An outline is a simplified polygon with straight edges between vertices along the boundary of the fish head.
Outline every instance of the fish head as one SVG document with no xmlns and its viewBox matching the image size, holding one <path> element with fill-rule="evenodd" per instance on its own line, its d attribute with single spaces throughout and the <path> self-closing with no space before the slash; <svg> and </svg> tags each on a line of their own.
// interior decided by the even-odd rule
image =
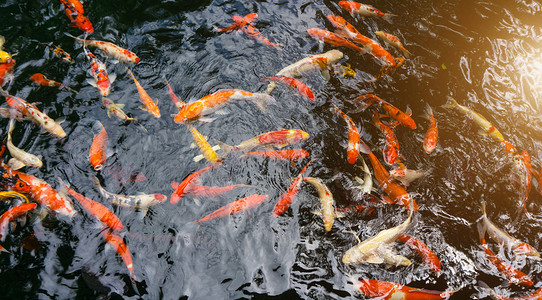
<svg viewBox="0 0 542 300">
<path fill-rule="evenodd" d="M 0 63 L 6 63 L 12 59 L 12 56 L 8 53 L 4 51 L 0 51 Z"/>
<path fill-rule="evenodd" d="M 167 196 L 166 196 L 162 194 L 154 194 L 154 200 L 158 202 L 163 202 L 168 200 Z"/>
<path fill-rule="evenodd" d="M 344 57 L 344 55 L 341 51 L 333 49 L 323 54 L 327 59 L 327 65 L 335 64 Z"/>
<path fill-rule="evenodd" d="M 79 14 L 74 18 L 74 22 L 78 28 L 84 31 L 89 34 L 92 34 L 94 31 L 93 26 L 90 21 L 87 17 L 81 14 Z"/>
<path fill-rule="evenodd" d="M 511 142 L 504 140 L 502 142 L 504 148 L 506 152 L 510 154 L 514 154 L 517 153 L 517 149 L 516 148 Z"/>
<path fill-rule="evenodd" d="M 178 123 L 182 123 L 188 120 L 193 119 L 199 117 L 204 108 L 204 104 L 200 101 L 196 101 L 186 107 L 175 116 L 174 121 Z"/>
<path fill-rule="evenodd" d="M 531 256 L 540 257 L 540 255 L 538 252 L 538 251 L 528 244 L 527 244 L 523 242 L 519 243 L 517 248 L 513 249 L 516 254 L 519 254 Z"/>
<path fill-rule="evenodd" d="M 351 14 L 356 10 L 360 8 L 362 4 L 351 1 L 339 1 L 339 6 L 350 13 Z"/>
<path fill-rule="evenodd" d="M 39 84 L 45 81 L 45 76 L 43 74 L 39 73 L 34 73 L 30 78 L 34 83 Z"/>
</svg>

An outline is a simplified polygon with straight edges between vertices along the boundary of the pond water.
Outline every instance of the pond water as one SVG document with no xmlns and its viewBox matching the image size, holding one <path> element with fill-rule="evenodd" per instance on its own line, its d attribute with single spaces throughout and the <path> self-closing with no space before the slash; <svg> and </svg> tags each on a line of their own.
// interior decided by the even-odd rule
<svg viewBox="0 0 542 300">
<path fill-rule="evenodd" d="M 482 280 L 503 296 L 518 296 L 532 293 L 541 286 L 542 268 L 541 259 L 510 255 L 505 248 L 488 238 L 491 248 L 501 258 L 532 277 L 533 287 L 499 286 L 507 280 L 488 260 L 480 244 L 476 223 L 482 215 L 480 203 L 486 201 L 488 217 L 506 232 L 542 251 L 542 210 L 538 183 L 534 182 L 527 205 L 532 217 L 516 217 L 521 195 L 511 159 L 493 139 L 479 134 L 476 124 L 457 111 L 443 108 L 448 95 L 487 118 L 519 151 L 528 150 L 535 170 L 540 170 L 542 151 L 542 4 L 535 1 L 374 1 L 370 3 L 381 11 L 395 14 L 392 24 L 377 18 L 353 18 L 334 1 L 153 1 L 149 0 L 85 1 L 84 8 L 95 30 L 88 38 L 112 42 L 136 53 L 142 62 L 130 67 L 151 98 L 156 99 L 162 115 L 159 119 L 142 110 L 137 89 L 125 70 L 128 65 L 103 58 L 109 73 L 118 75 L 109 97 L 147 129 L 108 117 L 96 88 L 87 83 L 90 67 L 81 44 L 64 33 L 81 37 L 85 35 L 71 25 L 59 1 L 27 1 L 5 0 L 0 3 L 0 34 L 6 38 L 5 51 L 18 54 L 10 93 L 35 103 L 52 118 L 64 118 L 65 139 L 56 139 L 29 122 L 17 123 L 13 136 L 16 146 L 43 157 L 44 167 L 23 170 L 59 188 L 58 177 L 80 193 L 109 207 L 126 227 L 122 235 L 132 255 L 137 287 L 143 299 L 219 299 L 258 298 L 344 299 L 364 297 L 355 293 L 352 280 L 377 279 L 425 289 L 457 291 L 450 299 L 486 298 L 490 294 L 477 283 Z M 271 94 L 278 102 L 263 112 L 250 102 L 240 101 L 230 105 L 210 123 L 195 123 L 196 128 L 214 145 L 218 140 L 233 145 L 262 133 L 282 129 L 303 129 L 311 138 L 299 144 L 317 160 L 306 170 L 309 176 L 319 178 L 329 187 L 339 208 L 354 204 L 366 205 L 371 202 L 355 187 L 354 176 L 362 177 L 362 170 L 346 161 L 347 124 L 330 108 L 333 102 L 354 120 L 363 139 L 381 160 L 382 133 L 373 125 L 371 111 L 356 111 L 355 97 L 371 92 L 404 111 L 409 107 L 419 128 L 412 130 L 398 125 L 395 129 L 404 163 L 409 169 L 426 170 L 429 174 L 406 188 L 420 206 L 407 233 L 425 242 L 443 263 L 437 276 L 415 253 L 400 243 L 393 247 L 413 262 L 408 268 L 366 264 L 347 266 L 340 259 L 357 242 L 352 231 L 362 240 L 405 221 L 407 210 L 397 205 L 380 205 L 369 215 L 349 214 L 337 220 L 329 233 L 324 230 L 321 217 L 312 213 L 320 204 L 316 191 L 305 182 L 288 212 L 277 218 L 272 216 L 273 206 L 310 159 L 294 163 L 259 158 L 231 159 L 201 177 L 202 186 L 251 185 L 214 198 L 185 196 L 178 204 L 165 203 L 152 208 L 143 219 L 132 209 L 115 206 L 102 197 L 91 181 L 96 174 L 108 191 L 121 194 L 153 193 L 172 194 L 171 181 L 179 181 L 210 164 L 204 160 L 195 163 L 192 158 L 200 154 L 187 127 L 172 120 L 178 109 L 170 99 L 164 76 L 182 101 L 198 99 L 221 89 L 236 88 L 254 92 L 265 92 L 264 78 L 301 59 L 337 48 L 346 55 L 339 63 L 350 64 L 356 75 L 352 77 L 332 73 L 329 81 L 316 72 L 301 78 L 317 96 L 314 102 L 305 100 L 294 91 L 280 84 Z M 137 299 L 124 263 L 114 250 L 106 249 L 99 223 L 75 202 L 79 214 L 70 220 L 51 216 L 11 231 L 2 245 L 11 252 L 0 254 L 0 288 L 5 299 L 90 299 L 102 297 Z M 373 57 L 348 48 L 322 44 L 307 34 L 307 29 L 315 27 L 333 31 L 327 14 L 341 15 L 363 34 L 377 41 L 376 30 L 389 32 L 400 38 L 413 56 L 392 73 L 372 82 L 380 67 Z M 269 195 L 269 199 L 253 210 L 199 224 L 191 223 L 230 202 L 256 193 Z M 107 164 L 99 173 L 91 168 L 88 158 L 95 120 L 102 122 L 109 136 Z M 259 14 L 253 25 L 268 39 L 285 47 L 271 47 L 240 32 L 220 33 L 216 29 L 232 25 L 232 15 L 244 16 L 250 13 Z M 427 103 L 433 108 L 440 130 L 438 151 L 425 154 L 421 142 L 430 123 L 422 116 Z M 33 85 L 29 77 L 38 72 L 80 91 L 76 93 Z M 73 56 L 75 64 L 63 63 L 39 43 L 55 43 Z M 135 182 L 123 180 L 137 169 L 147 180 Z M 0 126 L 6 134 L 9 120 L 0 119 Z M 395 57 L 401 54 L 386 46 Z"/>
</svg>

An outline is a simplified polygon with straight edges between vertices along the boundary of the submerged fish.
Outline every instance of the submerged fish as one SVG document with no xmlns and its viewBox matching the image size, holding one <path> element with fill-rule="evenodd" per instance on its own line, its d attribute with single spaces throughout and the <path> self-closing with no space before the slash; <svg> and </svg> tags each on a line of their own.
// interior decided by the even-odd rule
<svg viewBox="0 0 542 300">
<path fill-rule="evenodd" d="M 426 175 L 426 172 L 418 170 L 414 170 L 401 168 L 392 169 L 389 173 L 393 179 L 400 181 L 404 186 L 409 186 L 409 184 L 413 181 L 422 177 Z"/>
<path fill-rule="evenodd" d="M 232 16 L 233 22 L 235 23 L 225 28 L 218 28 L 217 31 L 222 32 L 231 32 L 237 30 L 241 30 L 246 34 L 254 39 L 263 43 L 270 46 L 277 47 L 281 48 L 283 45 L 271 42 L 267 38 L 263 37 L 256 27 L 254 27 L 251 23 L 259 16 L 255 13 L 250 13 L 244 17 L 238 16 Z"/>
<path fill-rule="evenodd" d="M 111 91 L 111 83 L 115 80 L 116 76 L 109 76 L 104 63 L 100 60 L 93 54 L 87 51 L 86 47 L 83 47 L 85 53 L 90 62 L 90 67 L 91 71 L 94 81 L 88 81 L 88 83 L 95 87 L 99 90 L 100 95 L 104 97 L 109 95 Z"/>
<path fill-rule="evenodd" d="M 313 161 L 311 161 L 304 167 L 296 178 L 292 182 L 290 186 L 287 191 L 282 194 L 280 199 L 276 204 L 273 210 L 273 217 L 277 217 L 283 214 L 288 209 L 295 198 L 300 188 L 301 183 L 302 183 L 305 172 L 307 168 Z"/>
<path fill-rule="evenodd" d="M 11 135 L 14 128 L 15 120 L 10 120 L 8 132 L 7 136 L 6 145 L 12 157 L 16 159 L 24 165 L 27 166 L 40 168 L 43 164 L 41 160 L 35 155 L 25 152 L 25 151 L 14 146 L 12 142 L 12 137 Z"/>
<path fill-rule="evenodd" d="M 13 207 L 5 212 L 0 216 L 0 241 L 4 241 L 7 235 L 8 227 L 10 223 L 16 221 L 16 219 L 24 215 L 30 211 L 35 209 L 38 205 L 35 203 L 25 203 L 18 206 Z"/>
<path fill-rule="evenodd" d="M 139 83 L 136 79 L 134 75 L 131 70 L 127 68 L 126 70 L 132 78 L 137 88 L 140 99 L 140 101 L 145 105 L 140 108 L 150 113 L 152 115 L 157 118 L 160 118 L 160 112 L 156 102 L 151 98 Z"/>
<path fill-rule="evenodd" d="M 344 120 L 347 123 L 348 133 L 347 157 L 350 164 L 354 164 L 356 161 L 359 155 L 360 139 L 359 132 L 353 120 L 347 115 L 339 109 L 336 105 L 332 103 L 332 110 L 336 111 Z"/>
<path fill-rule="evenodd" d="M 89 160 L 91 165 L 95 171 L 101 170 L 105 164 L 106 160 L 106 152 L 108 137 L 107 133 L 104 126 L 98 121 L 96 121 L 93 126 L 95 131 L 97 131 L 97 133 L 94 137 L 91 144 L 89 154 Z"/>
<path fill-rule="evenodd" d="M 347 47 L 356 51 L 361 54 L 365 54 L 366 50 L 357 46 L 351 42 L 344 38 L 332 32 L 325 30 L 317 28 L 308 28 L 307 33 L 316 39 L 324 42 L 331 45 L 338 46 Z"/>
<path fill-rule="evenodd" d="M 276 81 L 284 83 L 290 87 L 295 88 L 296 88 L 301 95 L 305 98 L 312 101 L 315 101 L 315 97 L 313 92 L 305 84 L 298 80 L 294 78 L 281 75 L 277 75 L 277 76 L 266 77 L 263 79 L 268 80 Z"/>
<path fill-rule="evenodd" d="M 220 208 L 200 219 L 193 222 L 198 223 L 234 214 L 241 211 L 254 208 L 260 205 L 264 200 L 268 199 L 268 195 L 261 195 L 255 194 L 235 201 L 228 204 Z"/>
<path fill-rule="evenodd" d="M 92 24 L 88 18 L 84 14 L 84 9 L 82 4 L 77 0 L 60 0 L 60 1 L 64 7 L 67 16 L 75 27 L 89 34 L 93 33 L 94 31 Z"/>
<path fill-rule="evenodd" d="M 245 153 L 240 157 L 267 157 L 267 158 L 284 160 L 295 161 L 300 160 L 309 156 L 310 156 L 309 152 L 303 149 L 287 149 L 285 150 L 278 150 L 258 151 L 254 151 Z"/>
<path fill-rule="evenodd" d="M 411 236 L 406 235 L 402 234 L 404 235 L 399 236 L 397 240 L 405 244 L 411 249 L 418 253 L 418 254 L 422 259 L 426 265 L 430 267 L 437 275 L 440 273 L 441 267 L 441 263 L 437 256 L 431 250 L 425 243 Z"/>
<path fill-rule="evenodd" d="M 190 192 L 190 190 L 199 184 L 200 177 L 205 173 L 212 169 L 216 168 L 222 165 L 222 162 L 219 160 L 218 162 L 210 166 L 208 166 L 193 173 L 188 176 L 180 183 L 173 181 L 172 180 L 171 185 L 174 190 L 170 198 L 170 203 L 175 204 L 179 202 L 182 198 Z"/>
<path fill-rule="evenodd" d="M 119 61 L 128 63 L 132 63 L 136 64 L 139 63 L 140 59 L 136 54 L 130 51 L 116 45 L 110 42 L 101 41 L 95 40 L 90 40 L 78 38 L 69 34 L 65 34 L 75 39 L 80 42 L 85 46 L 95 47 L 101 50 L 111 57 Z"/>
<path fill-rule="evenodd" d="M 426 106 L 426 116 L 429 121 L 430 121 L 430 125 L 425 135 L 423 147 L 425 152 L 429 154 L 430 153 L 435 150 L 437 146 L 438 134 L 438 127 L 437 122 L 433 114 L 433 112 L 428 103 Z"/>
<path fill-rule="evenodd" d="M 357 2 L 351 1 L 339 1 L 339 6 L 340 6 L 347 11 L 353 16 L 358 16 L 369 17 L 380 18 L 389 22 L 389 23 L 393 23 L 392 22 L 391 18 L 395 16 L 394 14 L 384 13 L 370 5 L 362 4 Z"/>
<path fill-rule="evenodd" d="M 233 151 L 237 153 L 251 150 L 258 147 L 265 147 L 272 148 L 270 147 L 282 148 L 309 139 L 309 134 L 302 130 L 298 129 L 283 129 L 285 130 L 274 131 L 263 133 L 257 136 L 242 142 L 234 147 L 221 142 L 219 142 L 220 147 L 223 151 L 220 157 L 224 157 L 228 154 Z"/>
<path fill-rule="evenodd" d="M 316 189 L 320 198 L 321 208 L 319 212 L 321 215 L 324 223 L 324 227 L 326 231 L 331 231 L 334 221 L 335 217 L 336 217 L 340 214 L 335 211 L 334 204 L 333 196 L 332 194 L 324 183 L 317 179 L 312 177 L 303 177 L 303 181 L 307 182 L 314 186 Z"/>
<path fill-rule="evenodd" d="M 377 96 L 373 94 L 365 94 L 356 98 L 355 100 L 360 103 L 359 109 L 364 110 L 373 104 L 377 104 L 386 111 L 387 115 L 388 116 L 396 120 L 398 123 L 411 129 L 416 129 L 417 127 L 414 121 L 411 117 L 411 113 L 410 109 L 407 109 L 406 113 L 400 110 L 391 104 Z"/>
<path fill-rule="evenodd" d="M 79 93 L 66 85 L 49 79 L 42 74 L 40 73 L 34 73 L 30 78 L 34 83 L 40 86 L 56 87 L 65 89 L 76 94 Z"/>
<path fill-rule="evenodd" d="M 382 38 L 385 42 L 392 46 L 401 51 L 406 58 L 410 58 L 411 54 L 403 45 L 397 37 L 389 33 L 381 31 L 376 31 L 375 33 L 378 37 Z"/>
<path fill-rule="evenodd" d="M 65 62 L 72 64 L 74 63 L 74 61 L 69 53 L 65 52 L 62 48 L 51 43 L 49 44 L 41 43 L 39 44 L 50 49 L 55 56 Z"/>
<path fill-rule="evenodd" d="M 0 87 L 4 86 L 7 82 L 11 82 L 13 79 L 13 69 L 16 63 L 15 59 L 9 59 L 7 62 L 0 64 Z"/>
<path fill-rule="evenodd" d="M 385 145 L 383 151 L 384 160 L 387 164 L 391 165 L 395 164 L 396 160 L 400 157 L 403 158 L 399 153 L 399 143 L 397 138 L 392 128 L 382 122 L 381 122 L 379 114 L 376 112 L 374 112 L 373 117 L 373 121 L 375 125 L 380 129 L 384 136 L 385 140 Z"/>
<path fill-rule="evenodd" d="M 354 282 L 354 290 L 363 295 L 371 297 L 378 297 L 379 299 L 392 300 L 426 300 L 447 299 L 455 292 L 451 291 L 444 291 L 444 292 L 410 287 L 395 283 L 370 279 L 366 279 L 359 281 Z"/>
<path fill-rule="evenodd" d="M 215 148 L 211 146 L 206 139 L 194 126 L 189 123 L 186 124 L 192 135 L 194 140 L 202 153 L 204 158 L 208 161 L 214 164 L 215 163 L 219 160 L 218 156 L 214 149 Z"/>
</svg>

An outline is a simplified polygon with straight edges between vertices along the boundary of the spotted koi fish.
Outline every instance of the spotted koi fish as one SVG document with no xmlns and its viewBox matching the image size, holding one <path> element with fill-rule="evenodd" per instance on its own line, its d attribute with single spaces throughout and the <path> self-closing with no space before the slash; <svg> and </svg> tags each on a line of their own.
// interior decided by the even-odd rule
<svg viewBox="0 0 542 300">
<path fill-rule="evenodd" d="M 85 47 L 84 48 L 85 53 L 90 62 L 90 66 L 92 75 L 94 77 L 94 81 L 88 81 L 88 83 L 95 87 L 99 90 L 101 96 L 109 96 L 111 89 L 111 83 L 115 80 L 116 76 L 113 75 L 111 76 L 108 75 L 105 64 L 90 52 L 87 51 Z"/>
<path fill-rule="evenodd" d="M 85 46 L 94 47 L 99 49 L 103 51 L 106 55 L 115 59 L 121 62 L 131 63 L 136 64 L 140 62 L 140 58 L 134 53 L 130 51 L 116 45 L 110 42 L 95 40 L 81 39 L 66 33 L 66 35 L 70 36 L 80 42 Z"/>
<path fill-rule="evenodd" d="M 61 48 L 55 45 L 51 44 L 40 43 L 40 45 L 44 46 L 49 48 L 55 56 L 65 62 L 72 64 L 74 63 L 74 61 L 69 53 L 66 52 Z"/>
<path fill-rule="evenodd" d="M 82 4 L 77 0 L 60 0 L 61 4 L 64 6 L 65 12 L 67 16 L 70 20 L 74 26 L 88 34 L 92 34 L 94 31 L 92 24 L 88 18 L 84 14 L 84 9 Z"/>
</svg>

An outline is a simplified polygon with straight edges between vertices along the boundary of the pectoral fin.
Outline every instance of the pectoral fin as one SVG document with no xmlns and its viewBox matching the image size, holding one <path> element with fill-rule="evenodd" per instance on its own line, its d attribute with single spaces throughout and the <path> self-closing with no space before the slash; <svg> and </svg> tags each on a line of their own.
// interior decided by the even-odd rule
<svg viewBox="0 0 542 300">
<path fill-rule="evenodd" d="M 384 262 L 384 260 L 379 256 L 373 255 L 369 257 L 365 260 L 368 263 L 376 264 L 380 264 Z"/>
</svg>

